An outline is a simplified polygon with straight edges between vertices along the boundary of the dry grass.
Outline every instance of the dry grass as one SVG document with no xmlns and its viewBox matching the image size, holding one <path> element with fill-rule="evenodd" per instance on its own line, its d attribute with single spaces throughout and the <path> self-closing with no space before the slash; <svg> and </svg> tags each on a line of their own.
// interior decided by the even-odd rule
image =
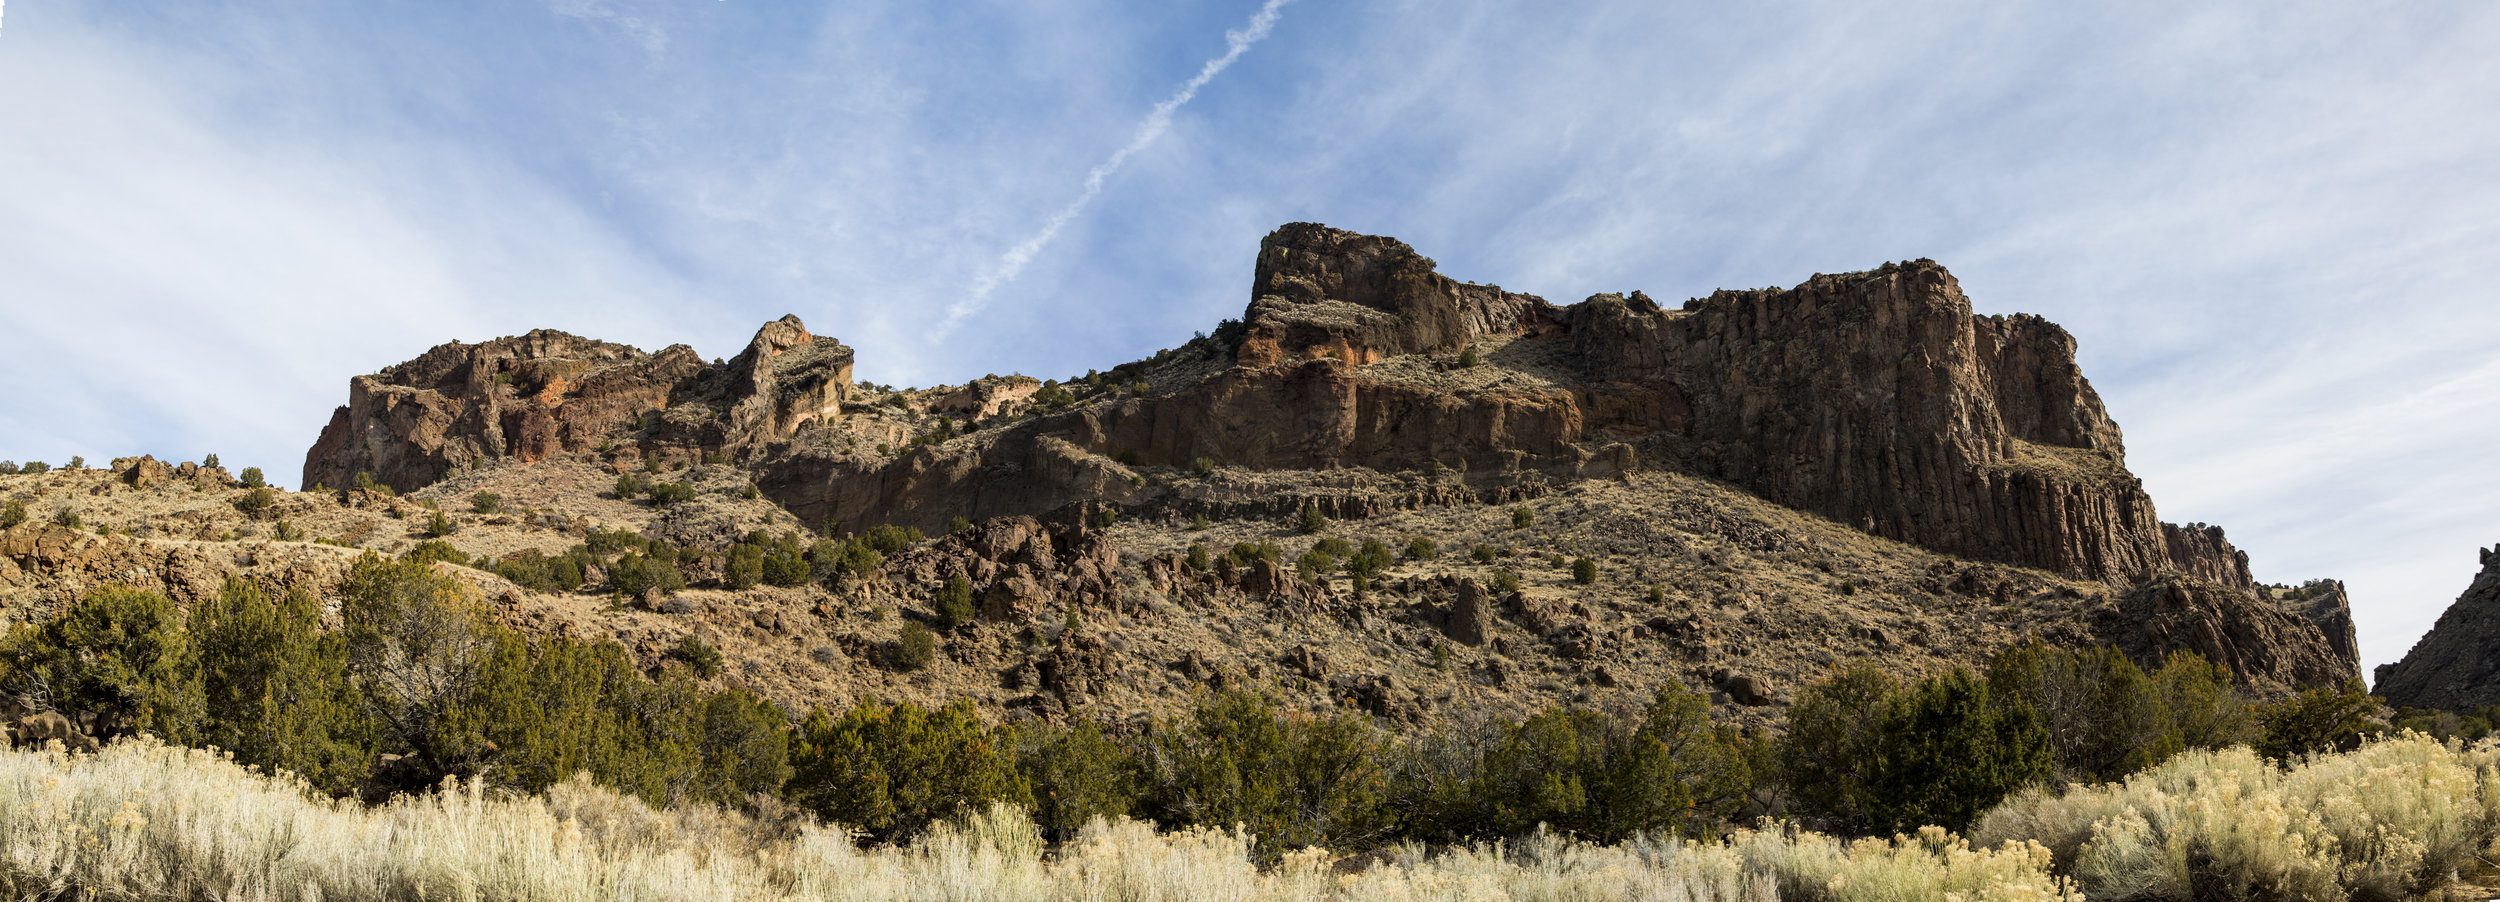
<svg viewBox="0 0 2500 902">
<path fill-rule="evenodd" d="M 1218 829 L 1160 833 L 1140 821 L 1096 822 L 1063 849 L 1046 850 L 1029 818 L 1010 806 L 939 828 L 906 847 L 858 848 L 847 831 L 801 823 L 781 827 L 717 810 L 657 811 L 579 780 L 539 797 L 514 797 L 466 785 L 373 808 L 319 797 L 291 778 L 259 775 L 214 754 L 142 741 L 75 758 L 56 751 L 0 753 L 0 893 L 10 898 L 297 900 L 470 899 L 589 900 L 1383 900 L 1623 900 L 1769 902 L 1794 885 L 1809 899 L 2075 899 L 2044 871 L 2047 852 L 2026 844 L 1986 853 L 1939 836 L 1844 845 L 1816 835 L 1778 831 L 1742 834 L 1730 843 L 1636 842 L 1602 848 L 1541 835 L 1514 844 L 1464 848 L 1428 856 L 1419 848 L 1394 849 L 1367 870 L 1342 866 L 1320 850 L 1304 850 L 1267 869 L 1256 867 L 1247 835 Z"/>
<path fill-rule="evenodd" d="M 2216 899 L 2375 900 L 2415 898 L 2436 890 L 2491 856 L 2500 837 L 2500 745 L 2449 745 L 2408 732 L 2347 754 L 2314 756 L 2282 770 L 2244 748 L 2187 754 L 2116 784 L 2080 789 L 2059 797 L 2036 791 L 2009 801 L 1985 817 L 1973 833 L 1979 841 L 2018 837 L 2042 841 L 2094 899 L 2212 900 Z"/>
</svg>

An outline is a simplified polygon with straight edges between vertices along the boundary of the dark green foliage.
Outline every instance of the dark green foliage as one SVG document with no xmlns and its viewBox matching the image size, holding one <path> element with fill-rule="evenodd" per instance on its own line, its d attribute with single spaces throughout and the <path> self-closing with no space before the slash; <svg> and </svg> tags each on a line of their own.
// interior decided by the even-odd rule
<svg viewBox="0 0 2500 902">
<path fill-rule="evenodd" d="M 751 588 L 762 581 L 765 551 L 761 546 L 743 542 L 732 546 L 727 556 L 723 572 L 723 583 L 726 588 L 740 590 Z"/>
<path fill-rule="evenodd" d="M 201 462 L 202 467 L 215 468 L 220 466 L 220 462 L 218 456 L 213 453 L 206 454 Z"/>
<path fill-rule="evenodd" d="M 453 534 L 456 530 L 454 525 L 445 513 L 439 510 L 433 510 L 430 515 L 427 526 L 424 531 L 425 535 L 438 539 Z"/>
<path fill-rule="evenodd" d="M 1474 347 L 1470 346 L 1461 351 L 1457 359 L 1457 366 L 1464 368 L 1470 368 L 1478 365 L 1479 361 L 1478 353 Z"/>
<path fill-rule="evenodd" d="M 2349 751 L 2370 736 L 2384 731 L 2379 703 L 2356 684 L 2340 687 L 2307 689 L 2296 696 L 2262 706 L 2255 716 L 2262 729 L 2254 749 L 2263 756 L 2285 760 L 2312 753 Z"/>
<path fill-rule="evenodd" d="M 2257 742 L 2258 728 L 2251 704 L 2235 686 L 2228 669 L 2192 652 L 2172 652 L 2153 676 L 2160 703 L 2177 749 L 2217 749 Z"/>
<path fill-rule="evenodd" d="M 1211 475 L 1216 465 L 1212 458 L 1203 456 L 1193 458 L 1191 470 L 1196 476 L 1205 477 Z"/>
<path fill-rule="evenodd" d="M 265 475 L 259 467 L 246 467 L 241 471 L 240 480 L 243 485 L 248 488 L 261 488 L 267 485 Z"/>
<path fill-rule="evenodd" d="M 1533 525 L 1535 517 L 1533 511 L 1524 506 L 1512 508 L 1511 516 L 1512 528 L 1517 529 L 1525 529 Z"/>
<path fill-rule="evenodd" d="M 1436 544 L 1432 539 L 1424 537 L 1416 537 L 1409 540 L 1405 552 L 1406 559 L 1414 561 L 1428 561 L 1436 559 L 1438 553 Z"/>
<path fill-rule="evenodd" d="M 1594 561 L 1588 558 L 1579 558 L 1571 561 L 1571 568 L 1572 578 L 1575 583 L 1586 585 L 1593 583 L 1597 575 L 1597 567 Z"/>
<path fill-rule="evenodd" d="M 417 544 L 401 555 L 402 559 L 425 563 L 444 562 L 465 566 L 471 563 L 469 556 L 447 543 L 439 540 L 427 540 Z"/>
<path fill-rule="evenodd" d="M 320 790 L 339 796 L 354 791 L 370 771 L 373 759 L 372 731 L 363 700 L 350 681 L 345 636 L 321 630 L 319 602 L 298 589 L 274 601 L 252 583 L 229 579 L 217 598 L 196 608 L 192 625 L 204 702 L 199 743 L 231 751 L 238 763 L 297 774 Z"/>
<path fill-rule="evenodd" d="M 1181 717 L 1157 721 L 1146 736 L 1145 775 L 1148 813 L 1161 823 L 1173 825 L 1242 825 L 1256 838 L 1261 857 L 1272 860 L 1285 850 L 1307 846 L 1358 847 L 1382 835 L 1390 824 L 1385 808 L 1387 743 L 1361 715 L 1349 712 L 1325 716 L 1283 711 L 1267 698 L 1238 690 L 1201 698 Z"/>
<path fill-rule="evenodd" d="M 1185 566 L 1194 571 L 1204 572 L 1210 569 L 1210 556 L 1204 542 L 1193 542 L 1188 548 L 1185 558 Z"/>
<path fill-rule="evenodd" d="M 621 528 L 609 530 L 592 530 L 585 538 L 584 547 L 592 554 L 605 555 L 625 551 L 646 552 L 652 543 L 635 532 Z"/>
<path fill-rule="evenodd" d="M 48 472 L 50 468 L 44 461 L 29 461 L 23 465 L 18 472 L 30 475 L 38 475 Z"/>
<path fill-rule="evenodd" d="M 1272 543 L 1255 543 L 1241 542 L 1234 545 L 1225 556 L 1237 565 L 1247 565 L 1254 561 L 1263 560 L 1274 562 L 1281 562 L 1282 550 Z"/>
<path fill-rule="evenodd" d="M 937 623 L 943 628 L 954 629 L 974 621 L 978 613 L 973 601 L 971 583 L 965 576 L 956 575 L 949 578 L 934 596 L 934 610 Z"/>
<path fill-rule="evenodd" d="M 1314 502 L 1306 502 L 1297 513 L 1294 526 L 1297 534 L 1310 535 L 1323 531 L 1328 525 L 1329 521 Z"/>
<path fill-rule="evenodd" d="M 571 591 L 580 587 L 584 580 L 582 566 L 592 557 L 587 550 L 578 548 L 569 554 L 551 557 L 535 549 L 527 549 L 509 554 L 493 564 L 493 571 L 504 578 L 532 591 L 543 592 Z"/>
<path fill-rule="evenodd" d="M 499 513 L 502 509 L 502 500 L 497 493 L 486 491 L 479 491 L 470 496 L 471 511 L 483 515 L 490 515 Z"/>
<path fill-rule="evenodd" d="M 1333 564 L 1335 559 L 1343 558 L 1353 554 L 1355 547 L 1345 539 L 1334 537 L 1327 537 L 1319 540 L 1312 545 L 1312 550 L 1319 552 L 1329 557 Z"/>
<path fill-rule="evenodd" d="M 463 727 L 462 710 L 485 684 L 497 653 L 509 658 L 512 651 L 498 648 L 498 635 L 477 605 L 455 582 L 419 560 L 390 560 L 368 551 L 354 564 L 340 588 L 340 612 L 351 672 L 364 690 L 368 711 L 384 747 L 410 749 L 430 775 L 474 773 L 483 745 L 470 729 Z"/>
<path fill-rule="evenodd" d="M 1098 529 L 1107 529 L 1116 523 L 1119 515 L 1119 509 L 1106 506 L 1100 509 L 1093 515 L 1092 524 Z"/>
<path fill-rule="evenodd" d="M 16 634 L 0 645 L 0 686 L 61 713 L 87 734 L 103 741 L 145 730 L 179 743 L 195 737 L 201 703 L 195 648 L 178 607 L 160 595 L 115 584 L 93 590 L 59 616 L 34 629 Z"/>
<path fill-rule="evenodd" d="M 237 509 L 247 514 L 258 515 L 269 511 L 276 503 L 275 491 L 265 486 L 248 489 L 236 502 Z"/>
<path fill-rule="evenodd" d="M 387 496 L 395 496 L 395 492 L 387 485 L 377 482 L 369 472 L 360 471 L 354 476 L 353 486 L 356 490 L 375 493 Z"/>
<path fill-rule="evenodd" d="M 68 529 L 79 529 L 83 527 L 82 519 L 77 513 L 67 508 L 58 509 L 53 518 L 53 523 L 57 526 Z"/>
<path fill-rule="evenodd" d="M 935 638 L 933 633 L 917 622 L 907 622 L 902 625 L 891 653 L 892 662 L 897 670 L 914 671 L 928 667 L 935 659 Z"/>
<path fill-rule="evenodd" d="M 1959 667 L 1949 672 L 1925 679 L 1890 702 L 1884 716 L 1875 769 L 1867 784 L 1873 803 L 1869 812 L 1875 824 L 1902 833 L 1930 824 L 1960 832 L 2001 799 L 2026 785 L 2049 779 L 2054 765 L 2048 735 L 2039 714 L 2020 700 L 2001 705 L 1992 703 L 1987 684 Z"/>
<path fill-rule="evenodd" d="M 85 469 L 85 462 L 82 456 L 73 455 L 65 465 L 65 468 L 71 470 L 81 470 Z"/>
<path fill-rule="evenodd" d="M 1859 662 L 1803 689 L 1790 711 L 1788 731 L 1774 752 L 1774 768 L 1799 809 L 1820 816 L 1841 831 L 1862 832 L 1868 827 L 1875 801 L 1871 789 L 1886 707 L 1895 691 L 1893 678 L 1872 664 Z"/>
<path fill-rule="evenodd" d="M 816 579 L 829 584 L 839 576 L 865 576 L 876 571 L 883 564 L 883 556 L 860 539 L 819 541 L 811 549 L 808 556 Z"/>
<path fill-rule="evenodd" d="M 614 496 L 621 500 L 631 500 L 640 496 L 650 487 L 650 483 L 642 476 L 638 474 L 629 473 L 618 476 L 613 486 Z"/>
<path fill-rule="evenodd" d="M 1095 817 L 1114 818 L 1133 813 L 1139 801 L 1141 764 L 1135 752 L 1107 734 L 1092 720 L 1078 719 L 1063 726 L 1039 721 L 1018 729 L 1016 736 L 1018 768 L 1030 787 L 1034 819 L 1046 839 L 1057 842 L 1073 840 L 1087 821 Z"/>
<path fill-rule="evenodd" d="M 1551 708 L 1521 723 L 1447 727 L 1417 739 L 1401 758 L 1393 792 L 1396 808 L 1409 816 L 1408 835 L 1436 842 L 1501 839 L 1532 833 L 1539 824 L 1598 842 L 1616 843 L 1639 833 L 1702 835 L 1736 817 L 1753 779 L 1746 745 L 1733 728 L 1711 724 L 1704 701 L 1671 684 L 1637 717 L 1579 709 Z"/>
<path fill-rule="evenodd" d="M 1490 582 L 1491 588 L 1498 592 L 1507 593 L 1520 591 L 1521 587 L 1520 577 L 1517 572 L 1508 568 L 1501 568 L 1495 572 Z"/>
<path fill-rule="evenodd" d="M 28 518 L 28 512 L 26 506 L 22 500 L 10 500 L 0 511 L 0 529 L 10 528 L 24 523 Z"/>
<path fill-rule="evenodd" d="M 1376 540 L 1367 540 L 1350 556 L 1344 568 L 1359 579 L 1375 576 L 1384 571 L 1394 562 L 1394 557 L 1387 546 Z"/>
<path fill-rule="evenodd" d="M 947 528 L 947 535 L 954 535 L 963 533 L 971 529 L 973 525 L 971 520 L 962 516 L 951 516 Z"/>
<path fill-rule="evenodd" d="M 699 676 L 706 679 L 718 676 L 722 668 L 723 656 L 720 651 L 697 635 L 690 633 L 682 637 L 673 652 L 674 656 L 685 663 Z"/>
<path fill-rule="evenodd" d="M 1988 676 L 1992 697 L 2001 702 L 2021 701 L 2039 713 L 2048 732 L 2058 775 L 2067 781 L 2102 782 L 2114 780 L 2166 758 L 2179 748 L 2153 680 L 2114 647 L 2084 651 L 2052 649 L 2035 642 L 2006 649 L 1990 664 Z"/>
<path fill-rule="evenodd" d="M 862 539 L 867 547 L 882 554 L 894 554 L 922 541 L 924 537 L 918 528 L 882 525 L 870 529 Z"/>
<path fill-rule="evenodd" d="M 1645 598 L 1650 604 L 1658 604 L 1665 602 L 1665 594 L 1662 588 L 1656 585 L 1648 586 Z"/>
<path fill-rule="evenodd" d="M 676 563 L 675 557 L 666 546 L 659 546 L 649 555 L 625 554 L 609 565 L 608 582 L 611 590 L 632 597 L 639 597 L 648 592 L 672 593 L 686 588 L 686 580 Z"/>
<path fill-rule="evenodd" d="M 649 499 L 654 507 L 664 507 L 693 500 L 697 494 L 695 487 L 689 483 L 680 481 L 650 485 L 648 492 Z"/>
<path fill-rule="evenodd" d="M 274 537 L 279 541 L 287 542 L 300 541 L 304 534 L 302 530 L 296 527 L 289 521 L 282 518 L 277 521 L 273 529 Z"/>
<path fill-rule="evenodd" d="M 1335 571 L 1338 564 L 1337 558 L 1315 548 L 1307 551 L 1296 560 L 1297 573 L 1306 581 L 1316 581 Z"/>
<path fill-rule="evenodd" d="M 20 467 L 16 462 L 7 460 L 0 460 L 0 475 L 17 475 L 20 471 Z"/>
<path fill-rule="evenodd" d="M 915 835 L 932 823 L 980 810 L 994 800 L 1030 805 L 1031 795 L 1015 764 L 1011 740 L 980 722 L 969 701 L 960 701 L 933 712 L 904 701 L 890 706 L 865 701 L 836 718 L 820 711 L 810 714 L 800 728 L 789 760 L 794 771 L 784 790 L 786 798 L 831 822 L 859 829 L 874 841 L 885 842 Z"/>
<path fill-rule="evenodd" d="M 1497 558 L 1497 550 L 1487 544 L 1477 544 L 1471 549 L 1470 554 L 1471 559 L 1479 563 L 1486 564 L 1492 563 Z"/>
</svg>

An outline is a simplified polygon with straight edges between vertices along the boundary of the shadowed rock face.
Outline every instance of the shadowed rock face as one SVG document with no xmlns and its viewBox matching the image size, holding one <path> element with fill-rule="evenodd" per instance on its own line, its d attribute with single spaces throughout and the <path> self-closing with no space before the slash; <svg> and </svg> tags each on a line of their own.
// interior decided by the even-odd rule
<svg viewBox="0 0 2500 902">
<path fill-rule="evenodd" d="M 2219 527 L 2165 525 L 2123 459 L 2122 435 L 2076 364 L 2074 338 L 2037 316 L 1977 316 L 1949 271 L 1927 259 L 1811 279 L 1793 288 L 1719 292 L 1668 310 L 1642 294 L 1601 294 L 1573 306 L 1448 278 L 1403 242 L 1305 223 L 1282 226 L 1263 241 L 1237 345 L 1200 344 L 1216 365 L 1192 369 L 1162 358 L 1121 368 L 1153 389 L 1046 414 L 1004 415 L 1000 390 L 967 389 L 914 404 L 974 410 L 991 425 L 938 444 L 907 444 L 899 426 L 872 435 L 844 422 L 851 352 L 787 319 L 767 325 L 736 360 L 710 368 L 681 345 L 654 355 L 546 331 L 474 346 L 451 344 L 351 385 L 351 397 L 308 458 L 305 480 L 341 484 L 361 470 L 405 490 L 477 457 L 532 458 L 611 442 L 724 452 L 747 467 L 762 490 L 805 521 L 851 531 L 885 523 L 938 530 L 951 518 L 1037 515 L 1087 504 L 1180 511 L 1245 511 L 1274 500 L 1246 490 L 1233 497 L 1146 477 L 1205 460 L 1234 469 L 1437 475 L 1399 496 L 1463 503 L 1532 494 L 1563 481 L 1662 467 L 1713 477 L 1870 533 L 1957 555 L 2123 585 L 2183 572 L 2195 580 L 2145 598 L 2143 614 L 2171 625 L 2146 648 L 2206 647 L 2288 680 L 2355 670 L 2347 610 L 2339 599 L 2295 612 L 2268 602 Z M 1466 366 L 1462 349 L 1487 348 L 1482 370 Z"/>
<path fill-rule="evenodd" d="M 2500 546 L 2478 552 L 2481 568 L 2465 591 L 2400 661 L 2377 668 L 2372 691 L 2394 705 L 2464 711 L 2500 703 Z"/>
</svg>

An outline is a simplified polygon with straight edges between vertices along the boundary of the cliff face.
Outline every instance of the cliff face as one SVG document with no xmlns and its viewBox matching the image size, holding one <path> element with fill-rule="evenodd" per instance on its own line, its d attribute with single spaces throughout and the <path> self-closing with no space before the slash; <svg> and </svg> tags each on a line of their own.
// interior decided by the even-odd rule
<svg viewBox="0 0 2500 902">
<path fill-rule="evenodd" d="M 2398 662 L 2377 667 L 2372 692 L 2399 706 L 2469 711 L 2483 706 L 2500 704 L 2500 546 L 2478 552 L 2481 569 L 2458 599 L 2444 612 L 2431 630 Z"/>
<path fill-rule="evenodd" d="M 1243 512 L 1301 500 L 1257 484 L 1238 486 L 1182 475 L 1208 468 L 1345 473 L 1326 508 L 1337 512 L 1534 497 L 1571 481 L 1662 468 L 1720 478 L 1782 505 L 1928 549 L 2121 586 L 2185 573 L 2194 584 L 2145 597 L 2136 612 L 2168 624 L 2144 649 L 2207 648 L 2289 681 L 2357 670 L 2342 597 L 2293 610 L 2265 598 L 2219 527 L 2165 525 L 2124 463 L 2122 435 L 2076 364 L 2074 338 L 2037 316 L 1977 316 L 1949 271 L 1926 259 L 1811 279 L 1791 289 L 1718 292 L 1668 310 L 1642 294 L 1599 295 L 1572 306 L 1438 275 L 1432 262 L 1397 240 L 1294 223 L 1261 243 L 1249 304 L 1239 328 L 1069 386 L 981 383 L 949 391 L 861 396 L 850 384 L 849 349 L 809 335 L 794 317 L 767 325 L 739 358 L 714 369 L 680 346 L 653 355 L 554 333 L 444 348 L 352 384 L 350 398 L 307 460 L 306 480 L 341 484 L 359 470 L 406 489 L 467 460 L 581 451 L 612 441 L 645 453 L 726 453 L 802 521 L 854 531 L 885 523 L 939 530 L 951 519 L 1043 514 L 1085 504 L 1176 513 Z"/>
<path fill-rule="evenodd" d="M 851 382 L 851 350 L 809 334 L 794 316 L 764 325 L 745 351 L 723 368 L 713 368 L 683 344 L 655 353 L 546 329 L 477 344 L 445 343 L 412 360 L 350 381 L 349 404 L 338 408 L 307 455 L 301 485 L 350 486 L 360 472 L 403 493 L 434 482 L 463 466 L 507 459 L 527 463 L 619 442 L 648 441 L 718 449 L 759 450 L 786 442 L 808 423 L 835 419 Z M 670 413 L 673 406 L 690 404 L 699 410 Z"/>
</svg>

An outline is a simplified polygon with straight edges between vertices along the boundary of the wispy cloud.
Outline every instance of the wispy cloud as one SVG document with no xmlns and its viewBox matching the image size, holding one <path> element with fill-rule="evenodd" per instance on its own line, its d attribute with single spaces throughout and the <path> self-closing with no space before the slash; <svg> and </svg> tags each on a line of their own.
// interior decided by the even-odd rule
<svg viewBox="0 0 2500 902">
<path fill-rule="evenodd" d="M 1223 55 L 1207 60 L 1200 71 L 1165 100 L 1157 104 L 1133 132 L 1131 140 L 1089 171 L 1077 197 L 1051 216 L 1038 231 L 1005 252 L 991 268 L 976 278 L 966 296 L 948 306 L 946 317 L 933 334 L 942 338 L 968 317 L 982 310 L 999 287 L 1014 280 L 1046 246 L 1100 194 L 1107 179 L 1125 166 L 1129 159 L 1161 137 L 1169 129 L 1174 113 L 1261 40 L 1269 36 L 1287 0 L 1267 0 L 1243 28 L 1226 32 L 1227 50 Z"/>
</svg>

